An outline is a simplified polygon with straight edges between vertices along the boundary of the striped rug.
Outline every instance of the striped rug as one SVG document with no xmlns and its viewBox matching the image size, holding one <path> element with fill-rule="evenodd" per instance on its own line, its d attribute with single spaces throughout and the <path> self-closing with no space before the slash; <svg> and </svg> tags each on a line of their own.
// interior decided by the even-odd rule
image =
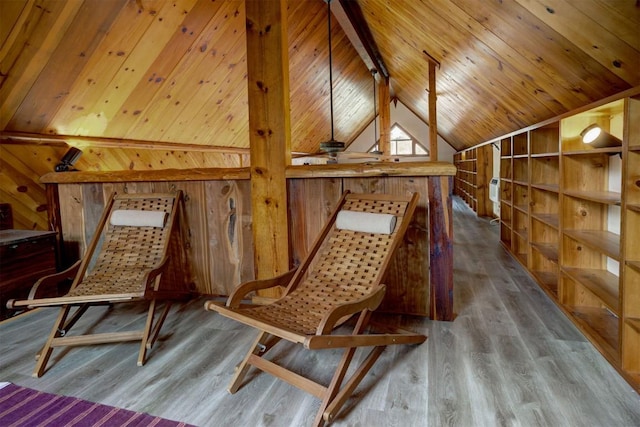
<svg viewBox="0 0 640 427">
<path fill-rule="evenodd" d="M 107 427 L 118 426 L 126 426 L 189 427 L 186 423 L 171 421 L 150 415 L 95 403 L 76 398 L 57 395 L 22 387 L 9 383 L 0 383 L 0 426 L 5 427 L 13 426 L 18 427 L 53 426 L 57 427 L 62 426 L 92 427 L 103 426 Z"/>
</svg>

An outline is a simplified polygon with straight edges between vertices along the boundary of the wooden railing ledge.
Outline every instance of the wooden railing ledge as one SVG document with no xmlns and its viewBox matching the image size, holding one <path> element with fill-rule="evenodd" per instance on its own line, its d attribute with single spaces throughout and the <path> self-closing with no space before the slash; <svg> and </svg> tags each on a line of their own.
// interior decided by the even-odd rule
<svg viewBox="0 0 640 427">
<path fill-rule="evenodd" d="M 195 181 L 218 180 L 245 180 L 250 179 L 250 167 L 242 168 L 209 168 L 153 170 L 133 171 L 129 170 L 119 171 L 85 171 L 53 172 L 43 175 L 40 179 L 42 183 L 49 184 L 76 183 L 137 182 Z M 390 176 L 454 176 L 457 170 L 453 164 L 445 162 L 370 162 L 366 163 L 332 164 L 326 165 L 306 165 L 288 166 L 286 170 L 286 178 L 312 178 L 345 177 Z"/>
</svg>

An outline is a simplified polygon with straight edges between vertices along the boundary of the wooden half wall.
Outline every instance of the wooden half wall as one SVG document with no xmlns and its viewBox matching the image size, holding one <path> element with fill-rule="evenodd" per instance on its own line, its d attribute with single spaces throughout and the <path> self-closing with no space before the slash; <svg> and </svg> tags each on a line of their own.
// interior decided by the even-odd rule
<svg viewBox="0 0 640 427">
<path fill-rule="evenodd" d="M 292 166 L 287 169 L 290 249 L 290 263 L 293 268 L 300 263 L 344 191 L 401 194 L 416 192 L 420 194 L 419 206 L 402 245 L 399 249 L 385 279 L 388 291 L 380 309 L 389 312 L 427 316 L 439 320 L 453 320 L 453 248 L 451 196 L 454 167 L 446 163 L 427 162 L 423 163 L 308 166 Z M 47 187 L 50 223 L 59 234 L 64 263 L 69 264 L 83 253 L 93 233 L 107 199 L 112 192 L 144 193 L 182 190 L 185 195 L 185 225 L 188 229 L 186 245 L 196 289 L 199 294 L 225 296 L 237 285 L 254 278 L 254 249 L 252 233 L 251 190 L 248 168 L 233 169 L 209 169 L 136 172 L 75 172 L 47 174 L 41 178 Z"/>
</svg>

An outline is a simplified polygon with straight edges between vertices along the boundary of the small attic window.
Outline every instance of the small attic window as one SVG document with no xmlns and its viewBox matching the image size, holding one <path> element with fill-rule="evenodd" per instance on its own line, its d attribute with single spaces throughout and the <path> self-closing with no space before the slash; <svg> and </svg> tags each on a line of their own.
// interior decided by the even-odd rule
<svg viewBox="0 0 640 427">
<path fill-rule="evenodd" d="M 390 154 L 396 156 L 429 156 L 429 151 L 422 144 L 399 125 L 397 123 L 392 126 L 390 133 Z M 370 148 L 369 152 L 379 151 L 378 142 Z"/>
</svg>

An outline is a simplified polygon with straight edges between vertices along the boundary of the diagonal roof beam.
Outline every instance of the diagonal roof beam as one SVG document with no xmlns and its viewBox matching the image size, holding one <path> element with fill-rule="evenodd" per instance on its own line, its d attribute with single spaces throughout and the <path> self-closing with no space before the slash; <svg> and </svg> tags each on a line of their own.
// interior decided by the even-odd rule
<svg viewBox="0 0 640 427">
<path fill-rule="evenodd" d="M 377 46 L 360 8 L 357 2 L 352 0 L 331 1 L 331 10 L 345 33 L 369 70 L 377 69 L 378 75 L 389 81 L 389 73 L 381 54 Z"/>
</svg>

